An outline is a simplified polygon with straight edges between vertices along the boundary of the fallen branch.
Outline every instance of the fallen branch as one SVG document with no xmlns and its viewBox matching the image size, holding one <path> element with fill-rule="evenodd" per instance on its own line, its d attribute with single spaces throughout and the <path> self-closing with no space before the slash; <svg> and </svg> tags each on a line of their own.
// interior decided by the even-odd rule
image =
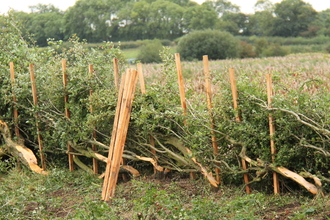
<svg viewBox="0 0 330 220">
<path fill-rule="evenodd" d="M 69 144 L 71 145 L 73 149 L 79 153 L 79 155 L 82 155 L 89 158 L 94 158 L 103 162 L 107 163 L 108 159 L 108 158 L 100 154 L 95 152 L 91 149 L 89 148 L 86 150 L 82 149 L 78 147 L 74 143 L 70 142 Z M 73 160 L 74 158 L 74 161 L 79 167 L 88 172 L 92 171 L 93 174 L 93 172 L 89 167 L 84 164 L 76 157 L 75 156 L 78 155 L 77 153 L 73 152 L 66 152 L 73 155 L 74 155 Z M 132 167 L 127 165 L 121 165 L 120 168 L 120 172 L 124 172 L 122 171 L 124 170 L 128 171 L 135 177 L 141 176 L 140 175 L 139 171 L 138 171 Z M 103 178 L 104 176 L 104 174 L 103 174 L 99 176 L 99 178 Z M 133 158 L 130 156 L 128 156 L 129 159 Z"/>
<path fill-rule="evenodd" d="M 277 167 L 272 164 L 269 164 L 259 159 L 255 161 L 250 158 L 246 156 L 246 147 L 243 146 L 242 150 L 239 156 L 246 161 L 252 165 L 258 167 L 262 168 L 264 173 L 267 171 L 273 171 L 293 180 L 299 184 L 304 187 L 310 192 L 313 194 L 316 194 L 321 193 L 321 190 L 313 184 L 305 180 L 304 177 L 292 171 L 291 171 L 284 167 Z M 308 177 L 314 176 L 313 177 L 313 178 L 317 185 L 321 187 L 321 183 L 319 179 L 317 177 L 310 174 Z"/>
<path fill-rule="evenodd" d="M 43 170 L 42 168 L 38 166 L 37 159 L 32 150 L 28 148 L 21 144 L 19 144 L 13 141 L 7 124 L 1 120 L 0 121 L 0 131 L 5 141 L 5 146 L 4 144 L 5 149 L 4 151 L 19 159 L 21 162 L 34 172 L 46 175 L 48 174 L 48 172 Z"/>
</svg>

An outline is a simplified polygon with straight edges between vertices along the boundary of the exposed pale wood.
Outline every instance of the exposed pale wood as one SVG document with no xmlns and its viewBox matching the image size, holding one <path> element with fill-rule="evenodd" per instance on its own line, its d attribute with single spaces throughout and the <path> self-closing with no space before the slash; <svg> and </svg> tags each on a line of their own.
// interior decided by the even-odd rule
<svg viewBox="0 0 330 220">
<path fill-rule="evenodd" d="M 157 171 L 163 172 L 164 170 L 164 168 L 158 165 L 157 161 L 152 158 L 144 157 L 140 156 L 136 156 L 138 159 L 149 162 L 154 166 Z"/>
<path fill-rule="evenodd" d="M 45 170 L 46 168 L 45 157 L 43 153 L 43 143 L 42 138 L 40 132 L 38 121 L 38 115 L 36 112 L 35 116 L 36 120 L 37 138 L 38 138 L 39 152 L 41 161 L 42 169 Z M 30 64 L 29 66 L 30 74 L 31 85 L 33 98 L 33 102 L 34 106 L 37 106 L 38 104 L 38 99 L 36 86 L 34 70 L 34 64 Z"/>
<path fill-rule="evenodd" d="M 67 74 L 67 69 L 66 60 L 64 59 L 62 59 L 62 71 L 63 85 L 65 93 L 64 98 L 65 112 L 65 116 L 68 118 L 66 119 L 70 119 L 70 111 L 68 107 L 69 100 L 69 96 L 67 90 L 68 81 Z M 69 171 L 70 169 L 71 173 L 74 169 L 74 165 L 73 156 L 72 154 L 68 154 Z M 72 152 L 73 150 L 70 144 L 67 144 L 67 146 L 68 152 Z"/>
<path fill-rule="evenodd" d="M 195 157 L 191 157 L 191 159 L 195 164 L 199 166 L 201 172 L 208 180 L 211 184 L 212 186 L 217 187 L 218 187 L 219 182 L 213 177 L 212 172 L 208 173 L 206 169 L 207 168 L 205 168 L 199 163 Z M 192 153 L 187 147 L 186 149 L 187 153 L 192 155 Z"/>
<path fill-rule="evenodd" d="M 137 170 L 130 166 L 126 165 L 122 165 L 121 168 L 128 171 L 135 177 L 141 176 L 140 175 L 140 174 Z"/>
<path fill-rule="evenodd" d="M 93 170 L 94 174 L 98 174 L 99 165 L 97 159 L 93 158 Z M 94 72 L 93 65 L 90 64 L 89 67 L 89 73 L 92 78 L 94 76 Z M 92 136 L 93 140 L 96 140 L 96 132 L 93 128 Z M 94 144 L 92 144 L 92 150 L 96 152 L 97 150 L 97 146 Z M 93 107 L 94 106 L 90 105 L 90 110 L 89 108 L 91 115 L 93 112 Z M 93 90 L 90 90 L 90 95 L 89 93 L 90 100 L 93 94 Z"/>
<path fill-rule="evenodd" d="M 318 193 L 318 189 L 317 188 L 314 184 L 310 183 L 307 181 L 301 176 L 289 170 L 284 167 L 276 167 L 278 173 L 282 174 L 282 175 L 287 177 L 295 181 L 306 188 L 308 191 L 314 194 L 316 194 Z"/>
<path fill-rule="evenodd" d="M 37 173 L 44 174 L 44 175 L 48 174 L 48 172 L 38 166 L 38 164 L 37 159 L 32 151 L 28 148 L 23 145 L 17 143 L 13 141 L 7 124 L 4 122 L 0 120 L 0 131 L 5 141 L 5 143 L 4 147 L 6 148 L 5 151 L 6 152 L 17 158 L 25 165 L 33 171 Z"/>
<path fill-rule="evenodd" d="M 215 156 L 218 155 L 218 146 L 217 139 L 215 135 L 214 128 L 214 121 L 212 109 L 213 108 L 212 101 L 211 79 L 209 68 L 208 56 L 204 54 L 203 59 L 204 72 L 205 80 L 205 87 L 207 103 L 208 107 L 208 111 L 210 116 L 211 137 L 213 150 L 213 153 Z M 218 166 L 217 168 L 215 168 L 216 179 L 220 184 L 221 179 L 219 166 L 221 165 L 219 163 L 215 164 Z"/>
<path fill-rule="evenodd" d="M 235 73 L 234 68 L 229 68 L 230 77 L 230 81 L 232 93 L 233 103 L 234 110 L 236 111 L 236 115 L 235 117 L 237 122 L 241 122 L 242 121 L 240 115 L 238 111 L 238 93 L 236 83 Z M 250 194 L 251 193 L 251 189 L 249 185 L 248 186 L 249 181 L 249 177 L 248 174 L 243 174 L 244 182 L 246 185 L 245 187 L 246 193 Z M 242 159 L 241 161 L 243 170 L 245 170 L 247 169 L 247 165 L 246 161 Z"/>
<path fill-rule="evenodd" d="M 298 174 L 305 178 L 309 178 L 313 179 L 316 185 L 320 187 L 322 187 L 322 184 L 320 178 L 319 178 L 316 176 L 308 172 L 302 172 Z"/>
<path fill-rule="evenodd" d="M 181 62 L 180 55 L 179 53 L 175 53 L 175 57 L 176 67 L 177 71 L 179 88 L 181 105 L 183 110 L 184 120 L 184 126 L 187 126 L 187 120 L 186 118 L 187 114 L 187 110 L 185 94 L 184 80 L 183 78 Z M 192 172 L 190 172 L 190 178 L 192 179 L 196 179 L 196 173 Z"/>
<path fill-rule="evenodd" d="M 176 68 L 177 68 L 178 81 L 180 94 L 181 105 L 183 110 L 183 115 L 185 116 L 187 115 L 187 111 L 185 95 L 185 90 L 183 77 L 182 72 L 181 62 L 180 59 L 180 55 L 179 53 L 175 53 Z M 187 125 L 187 122 L 185 118 L 184 121 L 184 125 Z"/>
<path fill-rule="evenodd" d="M 275 127 L 274 120 L 272 114 L 269 114 L 269 124 L 270 140 L 270 144 L 271 152 L 272 162 L 274 162 L 276 153 L 275 140 L 274 142 Z M 272 87 L 272 75 L 270 74 L 266 74 L 267 92 L 268 103 L 268 107 L 271 107 L 272 105 L 273 88 Z M 273 177 L 274 193 L 276 194 L 280 193 L 278 176 L 277 173 L 273 173 Z"/>
<path fill-rule="evenodd" d="M 115 86 L 118 90 L 119 84 L 119 71 L 118 62 L 118 58 L 113 58 L 113 62 L 114 74 L 114 80 Z"/>
<path fill-rule="evenodd" d="M 118 95 L 117 103 L 116 108 L 116 112 L 114 120 L 114 122 L 112 130 L 111 140 L 109 148 L 108 157 L 103 185 L 102 194 L 102 198 L 103 200 L 108 199 L 108 194 L 110 170 L 111 164 L 111 160 L 113 156 L 114 145 L 116 140 L 116 135 L 118 128 L 119 112 L 120 114 L 121 108 L 121 103 L 123 96 L 123 91 L 126 85 L 125 83 L 126 77 L 126 71 L 122 76 L 119 90 Z"/>
<path fill-rule="evenodd" d="M 120 164 L 122 157 L 125 141 L 126 143 L 126 138 L 132 105 L 137 79 L 137 71 L 129 69 L 123 78 L 120 87 L 121 87 L 119 93 L 118 104 L 116 109 L 116 113 L 114 125 L 115 133 L 113 130 L 112 134 L 109 153 L 102 193 L 102 199 L 106 201 L 110 200 L 114 195 L 119 172 Z"/>
<path fill-rule="evenodd" d="M 243 159 L 248 162 L 252 165 L 263 169 L 270 170 L 278 174 L 280 174 L 293 180 L 299 184 L 304 187 L 310 192 L 314 194 L 321 192 L 315 185 L 305 180 L 304 177 L 292 171 L 291 171 L 284 167 L 277 167 L 272 164 L 269 164 L 259 159 L 257 161 L 253 160 L 247 156 L 246 157 L 245 151 L 246 153 L 246 149 L 244 146 L 239 156 Z M 316 183 L 319 184 L 321 183 Z"/>
<path fill-rule="evenodd" d="M 120 172 L 124 172 L 124 170 L 129 172 L 135 177 L 139 177 L 140 175 L 139 171 L 130 166 L 126 165 L 122 165 L 120 168 Z M 103 178 L 105 177 L 105 172 L 101 174 L 98 178 L 102 179 Z"/>
<path fill-rule="evenodd" d="M 10 75 L 12 91 L 13 99 L 13 113 L 14 119 L 15 133 L 16 137 L 20 137 L 20 134 L 18 124 L 18 116 L 17 103 L 17 99 L 14 91 L 15 85 L 15 76 L 14 63 L 12 62 L 10 62 Z"/>
</svg>

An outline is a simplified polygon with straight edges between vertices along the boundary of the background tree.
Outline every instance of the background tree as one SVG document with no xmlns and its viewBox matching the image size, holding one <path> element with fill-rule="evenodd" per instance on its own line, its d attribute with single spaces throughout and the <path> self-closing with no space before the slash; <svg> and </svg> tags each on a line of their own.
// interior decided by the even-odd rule
<svg viewBox="0 0 330 220">
<path fill-rule="evenodd" d="M 218 24 L 219 29 L 223 31 L 226 31 L 234 35 L 249 35 L 247 26 L 248 22 L 248 16 L 242 13 L 225 13 L 222 17 Z"/>
<path fill-rule="evenodd" d="M 66 40 L 74 34 L 77 34 L 81 39 L 86 39 L 90 42 L 99 42 L 112 40 L 116 39 L 117 32 L 118 26 L 117 15 L 120 8 L 129 1 L 109 0 L 80 0 L 72 7 L 71 7 L 66 11 L 64 19 L 65 23 L 65 28 Z"/>
<path fill-rule="evenodd" d="M 222 17 L 225 13 L 239 13 L 240 11 L 240 7 L 236 5 L 231 3 L 230 1 L 224 0 L 207 0 L 204 4 L 208 5 L 215 9 L 215 10 L 218 14 L 218 17 Z"/>
<path fill-rule="evenodd" d="M 197 30 L 210 29 L 214 28 L 215 25 L 217 21 L 217 13 L 207 4 L 201 4 L 203 5 L 198 5 L 191 7 L 187 8 L 184 14 L 185 30 L 183 30 L 188 32 L 192 30 Z"/>
<path fill-rule="evenodd" d="M 247 26 L 248 31 L 249 35 L 264 36 L 272 36 L 274 32 L 275 17 L 273 16 L 275 7 L 269 0 L 261 0 L 257 1 L 254 7 L 255 12 L 256 13 L 249 15 Z"/>
<path fill-rule="evenodd" d="M 299 36 L 299 34 L 303 32 L 308 30 L 309 24 L 315 20 L 317 13 L 310 4 L 305 2 L 301 0 L 284 0 L 281 2 L 275 4 L 275 8 L 274 12 L 276 16 L 275 27 L 275 31 L 274 35 L 279 36 L 290 37 L 294 37 Z"/>
<path fill-rule="evenodd" d="M 330 36 L 330 9 L 329 9 L 322 11 L 317 14 L 316 22 L 315 20 L 312 25 L 313 25 L 320 28 L 319 29 L 316 34 L 319 35 Z"/>
<path fill-rule="evenodd" d="M 153 38 L 164 39 L 168 39 L 172 40 L 179 37 L 183 35 L 183 30 L 182 28 L 183 24 L 183 20 L 184 8 L 177 4 L 167 1 L 162 0 L 158 0 L 152 3 L 150 9 L 151 19 L 152 19 L 148 25 L 149 32 L 154 34 Z"/>
<path fill-rule="evenodd" d="M 179 42 L 177 50 L 181 55 L 183 59 L 190 60 L 196 59 L 201 60 L 203 55 L 208 55 L 210 59 L 221 59 L 234 58 L 238 57 L 239 49 L 239 42 L 234 36 L 227 32 L 222 32 L 214 30 L 207 30 L 205 31 L 196 31 L 189 34 L 183 37 Z"/>
<path fill-rule="evenodd" d="M 28 15 L 28 20 L 25 24 L 28 32 L 34 35 L 35 39 L 40 46 L 47 46 L 47 38 L 53 38 L 61 41 L 64 37 L 64 35 L 62 26 L 63 22 L 63 17 L 64 13 L 54 6 L 50 4 L 48 5 L 39 4 L 30 8 L 32 12 Z"/>
<path fill-rule="evenodd" d="M 161 40 L 153 40 L 148 42 L 140 48 L 139 53 L 137 58 L 140 62 L 145 63 L 160 63 L 162 60 L 159 54 L 163 47 L 160 41 Z"/>
</svg>

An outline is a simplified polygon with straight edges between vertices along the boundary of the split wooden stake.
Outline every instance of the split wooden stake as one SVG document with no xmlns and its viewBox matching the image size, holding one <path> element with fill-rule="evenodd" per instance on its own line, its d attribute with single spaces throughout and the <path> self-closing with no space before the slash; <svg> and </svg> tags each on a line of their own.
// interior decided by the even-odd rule
<svg viewBox="0 0 330 220">
<path fill-rule="evenodd" d="M 11 84 L 13 99 L 13 116 L 14 118 L 15 134 L 18 139 L 20 137 L 20 133 L 18 123 L 18 115 L 17 104 L 17 100 L 16 95 L 14 91 L 15 85 L 15 76 L 14 63 L 12 62 L 10 62 L 10 74 Z M 18 169 L 21 169 L 21 164 L 19 160 L 18 159 L 17 164 Z"/>
<path fill-rule="evenodd" d="M 276 151 L 275 142 L 274 140 L 275 128 L 274 120 L 272 114 L 269 114 L 269 122 L 270 140 L 271 156 L 273 164 L 275 160 Z M 270 74 L 266 74 L 267 91 L 268 103 L 268 107 L 271 107 L 273 93 L 272 82 L 272 75 Z M 274 190 L 274 194 L 278 194 L 280 192 L 279 187 L 279 183 L 278 174 L 275 172 L 273 172 L 273 178 Z"/>
<path fill-rule="evenodd" d="M 113 62 L 114 74 L 114 81 L 116 89 L 118 89 L 119 85 L 119 71 L 118 62 L 118 58 L 113 58 Z"/>
<path fill-rule="evenodd" d="M 95 158 L 92 159 L 93 163 L 93 172 L 94 174 L 98 174 L 98 166 L 99 168 L 98 160 Z M 92 78 L 94 76 L 94 72 L 93 65 L 89 65 L 89 73 Z M 96 139 L 96 132 L 94 128 L 93 129 L 92 136 L 95 141 Z M 95 153 L 97 150 L 97 146 L 94 144 L 92 144 L 92 149 Z M 89 95 L 90 99 L 91 99 L 93 94 L 93 90 L 90 90 Z M 90 110 L 89 108 L 91 115 L 93 112 L 93 107 L 94 106 L 90 105 Z"/>
<path fill-rule="evenodd" d="M 12 62 L 10 62 L 10 76 L 12 89 L 13 101 L 13 113 L 14 119 L 15 133 L 16 137 L 20 137 L 20 134 L 18 124 L 18 116 L 17 103 L 17 99 L 14 91 L 15 85 L 15 78 L 14 63 Z"/>
<path fill-rule="evenodd" d="M 36 125 L 38 142 L 40 154 L 40 157 L 42 166 L 41 166 L 44 171 L 46 169 L 45 158 L 43 152 L 43 145 L 42 138 L 40 132 L 38 121 L 38 113 L 35 114 L 36 121 Z M 32 90 L 33 102 L 34 106 L 37 107 L 38 103 L 37 91 L 36 86 L 34 70 L 34 64 L 30 64 L 29 66 L 30 74 L 31 86 Z"/>
<path fill-rule="evenodd" d="M 186 117 L 187 115 L 187 111 L 185 95 L 185 90 L 183 77 L 182 73 L 182 69 L 181 64 L 180 55 L 179 53 L 175 53 L 176 69 L 177 67 L 178 80 L 180 95 L 181 105 L 183 110 L 183 114 L 185 118 L 184 119 L 184 126 L 187 126 L 187 121 Z M 196 179 L 196 173 L 194 172 L 190 172 L 190 178 L 192 179 Z"/>
<path fill-rule="evenodd" d="M 213 153 L 215 156 L 218 155 L 218 148 L 217 139 L 215 135 L 214 128 L 214 120 L 212 110 L 213 106 L 212 105 L 212 97 L 211 84 L 210 77 L 211 79 L 209 68 L 208 56 L 204 54 L 203 59 L 204 72 L 205 80 L 205 85 L 206 95 L 208 107 L 209 115 L 210 115 L 211 137 L 213 149 Z M 221 181 L 220 170 L 219 168 L 215 168 L 216 180 L 219 184 Z M 220 166 L 219 162 L 215 165 Z"/>
<path fill-rule="evenodd" d="M 68 79 L 67 78 L 67 73 L 66 60 L 64 59 L 62 59 L 62 68 L 63 84 L 65 93 L 64 97 L 65 113 L 65 117 L 66 115 L 67 119 L 70 119 L 70 112 L 68 106 L 69 98 L 67 90 Z M 71 172 L 74 171 L 74 166 L 73 155 L 69 153 L 73 151 L 73 149 L 70 144 L 67 144 L 68 154 L 69 169 Z"/>
<path fill-rule="evenodd" d="M 236 117 L 235 117 L 237 122 L 241 122 L 242 120 L 238 111 L 238 95 L 236 83 L 234 68 L 230 68 L 229 70 L 230 76 L 230 82 L 232 91 L 233 103 L 234 109 L 236 112 Z M 246 189 L 246 193 L 250 194 L 251 193 L 251 189 L 249 185 L 249 179 L 248 174 L 244 174 L 244 183 L 246 184 L 245 191 Z M 243 170 L 246 170 L 247 168 L 247 163 L 243 158 L 241 161 Z"/>
<path fill-rule="evenodd" d="M 181 64 L 180 58 L 180 54 L 179 53 L 175 53 L 176 69 L 177 67 L 178 80 L 180 95 L 181 104 L 183 111 L 184 118 L 185 117 L 187 116 L 187 111 L 185 95 L 184 81 L 183 78 Z M 187 123 L 186 117 L 184 120 L 184 124 L 186 127 Z"/>
<path fill-rule="evenodd" d="M 122 76 L 118 97 L 116 112 L 112 134 L 108 157 L 105 175 L 102 192 L 102 199 L 106 201 L 110 200 L 114 195 L 119 172 L 120 164 L 121 161 L 127 134 L 130 116 L 134 95 L 137 79 L 137 71 L 130 69 Z"/>
</svg>

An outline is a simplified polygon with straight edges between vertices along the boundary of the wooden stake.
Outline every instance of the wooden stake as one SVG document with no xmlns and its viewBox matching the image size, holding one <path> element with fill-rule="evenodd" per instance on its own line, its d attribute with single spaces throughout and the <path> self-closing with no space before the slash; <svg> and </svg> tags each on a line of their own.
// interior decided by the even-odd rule
<svg viewBox="0 0 330 220">
<path fill-rule="evenodd" d="M 15 134 L 18 139 L 20 137 L 20 133 L 18 123 L 18 116 L 17 103 L 17 99 L 14 91 L 15 85 L 15 78 L 14 63 L 12 62 L 10 62 L 10 75 L 12 91 L 13 99 L 13 116 L 14 118 Z M 21 168 L 21 164 L 19 160 L 17 162 L 17 166 L 20 171 Z"/>
<path fill-rule="evenodd" d="M 92 159 L 93 163 L 93 172 L 94 174 L 98 174 L 98 166 L 99 168 L 98 160 L 95 158 Z M 92 78 L 94 76 L 94 72 L 93 65 L 89 65 L 89 73 Z M 96 139 L 96 132 L 94 127 L 93 129 L 92 136 L 95 141 Z M 92 150 L 95 152 L 97 152 L 97 146 L 94 144 L 92 144 Z M 90 93 L 89 96 L 91 100 L 93 94 L 93 90 L 90 90 Z M 92 115 L 93 111 L 93 107 L 94 106 L 90 105 L 90 112 Z"/>
<path fill-rule="evenodd" d="M 181 63 L 180 59 L 180 55 L 179 53 L 175 53 L 176 69 L 177 67 L 178 80 L 180 95 L 181 105 L 183 110 L 183 114 L 185 118 L 184 119 L 184 126 L 187 126 L 187 121 L 186 117 L 187 115 L 187 111 L 185 95 L 184 81 L 183 79 Z M 196 173 L 194 172 L 190 172 L 190 178 L 192 179 L 196 179 Z"/>
<path fill-rule="evenodd" d="M 187 112 L 186 102 L 185 95 L 184 82 L 182 72 L 180 57 L 180 55 L 179 53 L 175 53 L 176 69 L 177 67 L 178 80 L 180 95 L 181 105 L 183 110 L 183 114 L 186 118 Z M 185 117 L 184 122 L 185 127 L 187 125 L 187 121 Z"/>
<path fill-rule="evenodd" d="M 116 108 L 116 112 L 113 125 L 111 139 L 108 155 L 107 163 L 106 168 L 103 185 L 102 194 L 102 200 L 109 200 L 110 196 L 109 193 L 110 189 L 109 188 L 111 163 L 112 162 L 114 147 L 116 141 L 117 135 L 118 126 L 119 116 L 121 109 L 121 104 L 123 97 L 123 91 L 126 85 L 126 73 L 125 73 L 121 75 L 123 76 L 122 77 L 119 90 L 117 103 Z"/>
<path fill-rule="evenodd" d="M 30 74 L 31 86 L 32 90 L 33 102 L 34 106 L 37 107 L 38 103 L 37 91 L 36 86 L 34 70 L 34 64 L 30 64 L 29 66 Z M 37 136 L 38 140 L 40 155 L 41 162 L 42 166 L 41 166 L 44 171 L 46 169 L 45 158 L 43 152 L 43 145 L 39 127 L 38 122 L 38 113 L 35 114 L 36 122 Z"/>
<path fill-rule="evenodd" d="M 10 62 L 10 76 L 12 89 L 13 101 L 13 113 L 14 119 L 15 133 L 16 137 L 20 137 L 20 134 L 18 124 L 18 116 L 17 103 L 17 99 L 14 91 L 15 85 L 15 78 L 14 63 L 12 62 Z"/>
<path fill-rule="evenodd" d="M 102 199 L 106 201 L 110 200 L 110 198 L 114 196 L 116 184 L 118 176 L 121 161 L 127 134 L 130 116 L 134 94 L 137 78 L 137 71 L 129 69 L 127 73 L 122 76 L 117 104 L 116 113 L 112 134 L 105 176 L 102 193 Z"/>
<path fill-rule="evenodd" d="M 117 58 L 113 58 L 113 62 L 114 74 L 114 81 L 116 89 L 118 89 L 119 85 L 119 73 L 118 60 Z"/>
<path fill-rule="evenodd" d="M 62 59 L 62 66 L 63 84 L 65 93 L 64 97 L 65 113 L 65 117 L 66 115 L 67 119 L 70 119 L 70 112 L 68 107 L 69 99 L 68 93 L 66 89 L 67 89 L 68 79 L 67 80 L 66 60 L 64 59 Z M 70 144 L 67 144 L 68 153 L 68 157 L 69 169 L 71 172 L 74 171 L 74 166 L 73 155 L 69 153 L 73 151 L 73 149 Z"/>
<path fill-rule="evenodd" d="M 214 128 L 214 120 L 212 112 L 212 107 L 213 109 L 212 102 L 212 95 L 210 78 L 211 78 L 209 70 L 208 56 L 204 54 L 203 59 L 204 72 L 205 80 L 205 85 L 206 95 L 208 107 L 209 115 L 210 115 L 211 137 L 213 149 L 213 152 L 215 156 L 218 155 L 218 148 L 217 139 L 215 135 Z M 215 168 L 216 178 L 216 180 L 219 184 L 221 181 L 220 170 L 219 168 Z M 219 162 L 215 165 L 220 166 Z"/>
<path fill-rule="evenodd" d="M 238 94 L 236 84 L 236 82 L 234 68 L 230 68 L 229 70 L 230 76 L 230 81 L 232 92 L 233 103 L 234 109 L 236 112 L 236 120 L 237 122 L 241 122 L 242 121 L 240 115 L 238 111 Z M 249 185 L 249 179 L 248 174 L 244 174 L 243 176 L 244 178 L 244 182 L 246 185 L 245 190 L 246 188 L 246 193 L 250 194 L 251 193 L 251 189 Z M 243 158 L 241 161 L 243 170 L 246 170 L 247 168 L 247 163 Z"/>
<path fill-rule="evenodd" d="M 274 120 L 272 114 L 269 114 L 269 120 L 270 142 L 271 154 L 272 162 L 274 163 L 275 160 L 276 150 L 274 138 L 275 130 Z M 268 103 L 268 107 L 271 107 L 273 93 L 272 82 L 272 75 L 270 74 L 266 74 L 267 91 Z M 273 178 L 274 190 L 274 194 L 278 194 L 279 192 L 279 185 L 278 174 L 275 172 L 273 172 Z"/>
</svg>

